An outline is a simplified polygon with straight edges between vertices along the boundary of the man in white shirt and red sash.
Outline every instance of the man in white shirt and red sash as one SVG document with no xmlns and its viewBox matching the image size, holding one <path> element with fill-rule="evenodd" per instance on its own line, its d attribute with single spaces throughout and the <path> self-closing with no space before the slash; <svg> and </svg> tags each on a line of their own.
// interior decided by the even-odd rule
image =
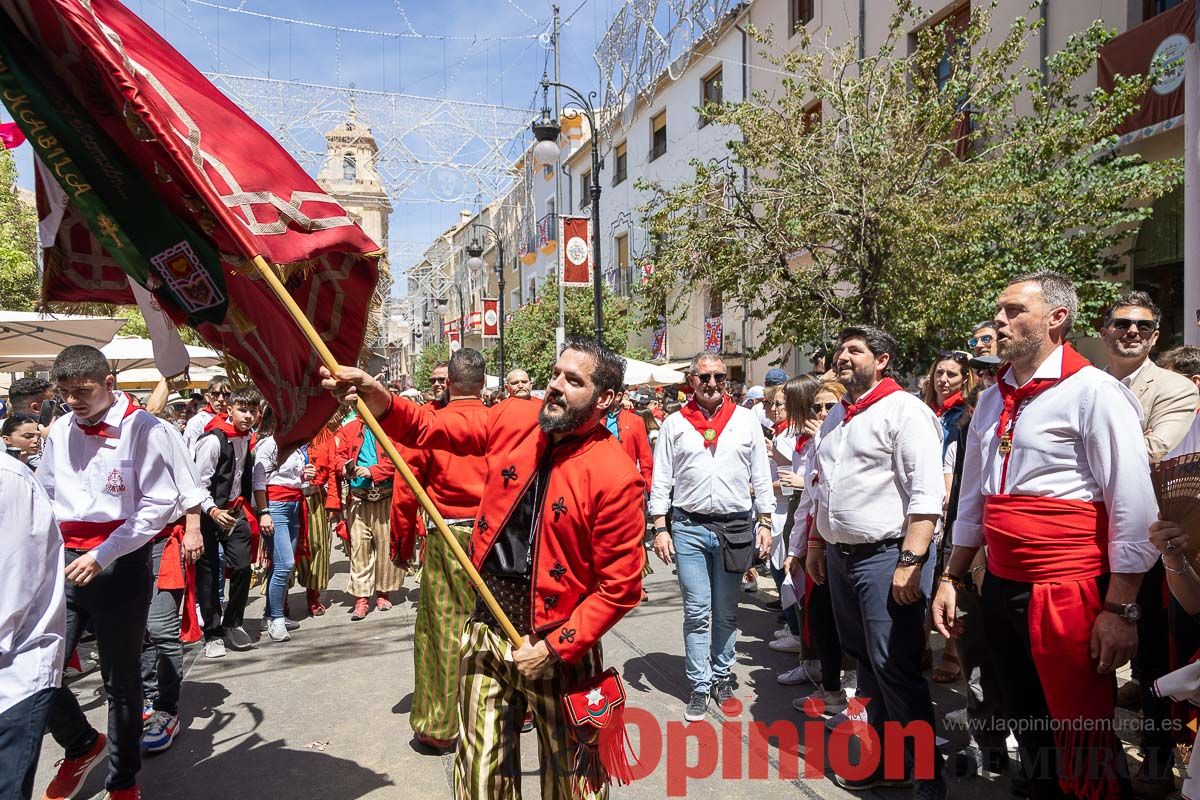
<svg viewBox="0 0 1200 800">
<path fill-rule="evenodd" d="M 108 737 L 93 729 L 69 687 L 56 691 L 47 727 L 67 753 L 44 796 L 48 800 L 72 797 L 107 750 L 109 757 L 106 800 L 136 800 L 141 797 L 135 780 L 141 765 L 143 691 L 140 662 L 153 581 L 151 573 L 151 541 L 185 512 L 199 505 L 204 492 L 196 489 L 190 475 L 176 477 L 173 465 L 187 461 L 178 436 L 153 415 L 138 409 L 127 395 L 113 391 L 115 379 L 101 351 L 80 344 L 61 351 L 50 372 L 71 411 L 49 430 L 38 475 L 50 498 L 64 539 L 67 610 L 66 654 L 72 653 L 89 621 L 95 633 L 108 702 Z"/>
<path fill-rule="evenodd" d="M 956 633 L 956 593 L 978 548 L 986 544 L 987 575 L 981 601 L 990 643 L 1004 666 L 1000 676 L 1006 714 L 1014 720 L 1032 798 L 1076 797 L 1097 800 L 1130 797 L 1128 767 L 1114 728 L 1114 674 L 1137 650 L 1138 588 L 1157 554 L 1147 535 L 1158 509 L 1149 474 L 1138 401 L 1121 382 L 1092 366 L 1065 341 L 1079 306 L 1074 286 L 1060 274 L 1045 272 L 1020 276 L 1001 293 L 996 308 L 999 355 L 1008 363 L 980 400 L 969 430 L 953 551 L 934 602 L 934 622 L 944 634 Z"/>
<path fill-rule="evenodd" d="M 770 550 L 775 502 L 764 435 L 753 410 L 737 406 L 726 393 L 727 370 L 722 359 L 711 352 L 694 357 L 688 377 L 693 397 L 680 411 L 668 416 L 660 429 L 653 460 L 655 464 L 649 506 L 655 532 L 654 551 L 666 564 L 675 559 L 684 609 L 683 625 L 687 675 L 692 691 L 683 716 L 688 722 L 704 719 L 710 695 L 722 706 L 732 698 L 736 614 L 742 576 L 752 565 L 756 554 L 764 558 Z M 667 528 L 667 513 L 671 515 L 671 528 Z"/>
<path fill-rule="evenodd" d="M 805 568 L 816 583 L 828 583 L 842 649 L 858 661 L 857 697 L 866 700 L 867 721 L 884 743 L 884 722 L 934 724 L 930 690 L 921 672 L 927 602 L 932 594 L 934 560 L 929 557 L 935 524 L 941 513 L 945 490 L 941 453 L 941 424 L 929 408 L 890 377 L 898 346 L 893 336 L 881 330 L 860 325 L 841 331 L 833 368 L 848 393 L 823 422 L 815 458 L 814 499 L 816 540 L 810 537 Z M 882 761 L 878 772 L 860 781 L 834 775 L 835 783 L 850 790 L 913 783 L 913 796 L 919 800 L 942 800 L 947 793 L 937 752 L 917 753 L 911 742 L 905 742 L 905 775 L 885 774 Z"/>
<path fill-rule="evenodd" d="M 209 380 L 205 393 L 206 405 L 188 420 L 184 428 L 183 435 L 186 447 L 189 452 L 193 451 L 197 440 L 207 431 L 209 423 L 216 417 L 228 413 L 232 391 L 229 379 L 223 375 L 216 375 Z"/>
</svg>

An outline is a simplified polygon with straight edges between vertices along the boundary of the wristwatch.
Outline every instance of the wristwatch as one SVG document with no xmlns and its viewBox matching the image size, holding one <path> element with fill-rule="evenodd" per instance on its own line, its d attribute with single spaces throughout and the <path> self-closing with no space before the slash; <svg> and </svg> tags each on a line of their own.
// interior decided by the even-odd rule
<svg viewBox="0 0 1200 800">
<path fill-rule="evenodd" d="M 655 527 L 654 530 L 655 535 L 664 533 L 669 535 L 671 533 L 667 527 Z"/>
<path fill-rule="evenodd" d="M 901 566 L 918 566 L 925 563 L 929 555 L 928 551 L 924 554 L 918 555 L 907 549 L 901 549 L 897 563 Z"/>
<path fill-rule="evenodd" d="M 1122 604 L 1106 602 L 1103 605 L 1104 610 L 1117 615 L 1127 622 L 1134 623 L 1138 622 L 1141 617 L 1141 611 L 1140 606 L 1136 603 L 1130 603 Z"/>
</svg>

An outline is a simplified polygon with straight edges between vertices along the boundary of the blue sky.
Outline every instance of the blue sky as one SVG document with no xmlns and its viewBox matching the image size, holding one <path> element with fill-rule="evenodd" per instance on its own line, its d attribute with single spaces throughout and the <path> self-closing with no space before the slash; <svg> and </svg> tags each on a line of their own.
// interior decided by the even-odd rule
<svg viewBox="0 0 1200 800">
<path fill-rule="evenodd" d="M 201 70 L 345 87 L 353 82 L 358 89 L 481 102 L 517 108 L 541 107 L 535 92 L 549 53 L 533 36 L 549 27 L 551 4 L 546 0 L 212 0 L 208 6 L 196 0 L 123 0 Z M 619 0 L 560 0 L 562 17 L 571 17 L 562 34 L 562 80 L 585 90 L 599 88 L 598 71 L 591 54 L 619 5 Z M 429 241 L 457 218 L 458 205 L 431 203 L 425 205 L 399 204 L 392 220 L 392 240 Z M 432 37 L 465 37 L 457 40 L 387 37 L 320 29 L 272 21 L 211 7 L 216 5 L 332 26 L 392 33 L 415 33 Z M 19 185 L 32 188 L 29 145 L 18 149 Z"/>
</svg>

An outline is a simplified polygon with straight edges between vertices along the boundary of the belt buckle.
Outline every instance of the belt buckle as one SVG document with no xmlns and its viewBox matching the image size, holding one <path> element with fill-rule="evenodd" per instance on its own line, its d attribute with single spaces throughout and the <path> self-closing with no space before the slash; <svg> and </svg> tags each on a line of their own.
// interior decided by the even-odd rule
<svg viewBox="0 0 1200 800">
<path fill-rule="evenodd" d="M 375 502 L 381 499 L 383 495 L 377 488 L 372 488 L 367 491 L 366 498 L 369 502 Z"/>
</svg>

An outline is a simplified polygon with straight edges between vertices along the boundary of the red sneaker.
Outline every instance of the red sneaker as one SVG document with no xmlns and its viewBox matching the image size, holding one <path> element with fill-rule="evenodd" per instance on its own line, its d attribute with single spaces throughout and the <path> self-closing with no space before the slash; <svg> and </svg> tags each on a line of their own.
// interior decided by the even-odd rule
<svg viewBox="0 0 1200 800">
<path fill-rule="evenodd" d="M 310 589 L 306 591 L 306 597 L 308 604 L 310 615 L 314 617 L 323 615 L 326 609 L 320 599 L 320 592 Z"/>
<path fill-rule="evenodd" d="M 141 800 L 140 789 L 136 786 L 122 789 L 109 790 L 102 796 L 103 800 Z"/>
<path fill-rule="evenodd" d="M 45 792 L 42 800 L 68 800 L 76 795 L 89 774 L 104 761 L 107 753 L 107 737 L 101 732 L 88 752 L 77 758 L 65 758 L 57 763 L 58 770 Z"/>
<path fill-rule="evenodd" d="M 364 619 L 369 612 L 368 598 L 360 597 L 356 599 L 354 609 L 351 616 L 351 620 L 356 621 Z"/>
<path fill-rule="evenodd" d="M 385 611 L 389 610 L 393 607 L 386 593 L 377 593 L 376 600 L 376 609 L 380 611 Z"/>
</svg>

